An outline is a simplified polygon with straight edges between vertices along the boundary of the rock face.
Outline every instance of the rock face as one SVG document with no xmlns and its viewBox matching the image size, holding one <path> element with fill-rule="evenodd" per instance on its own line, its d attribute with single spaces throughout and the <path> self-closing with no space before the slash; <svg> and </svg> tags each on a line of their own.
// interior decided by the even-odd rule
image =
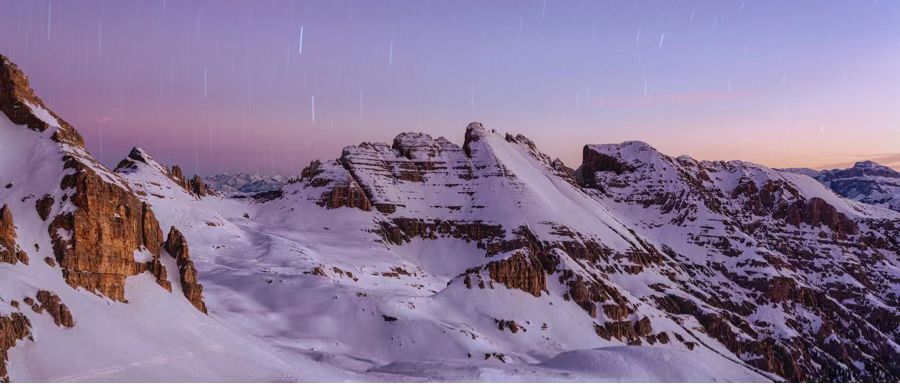
<svg viewBox="0 0 900 384">
<path fill-rule="evenodd" d="M 788 223 L 796 227 L 803 223 L 813 227 L 818 226 L 824 226 L 837 233 L 855 234 L 859 231 L 856 223 L 848 218 L 845 214 L 839 212 L 824 200 L 817 197 L 804 201 L 795 202 L 788 206 L 784 211 L 775 213 L 776 217 L 783 215 L 784 220 Z"/>
<path fill-rule="evenodd" d="M 547 290 L 546 276 L 538 260 L 535 260 L 521 253 L 516 253 L 512 257 L 487 264 L 487 269 L 489 273 L 491 280 L 505 284 L 507 288 L 519 289 L 529 293 L 536 297 L 541 295 L 541 293 Z"/>
<path fill-rule="evenodd" d="M 56 195 L 74 207 L 53 217 L 48 229 L 53 245 L 54 254 L 66 281 L 73 287 L 79 287 L 124 302 L 124 279 L 139 272 L 139 266 L 134 260 L 134 253 L 143 249 L 158 253 L 160 236 L 154 236 L 153 232 L 159 232 L 158 224 L 150 211 L 117 176 L 95 161 L 84 149 L 83 140 L 74 128 L 47 109 L 41 100 L 35 96 L 22 72 L 5 57 L 0 56 L 0 107 L 10 120 L 39 132 L 54 129 L 52 139 L 58 143 L 64 158 L 60 166 L 65 172 L 56 191 L 35 191 L 44 194 L 36 203 L 36 208 L 42 219 L 50 219 Z"/>
<path fill-rule="evenodd" d="M 472 167 L 462 148 L 443 138 L 434 139 L 429 135 L 413 133 L 404 133 L 395 138 L 392 145 L 381 143 L 363 143 L 357 146 L 345 148 L 339 161 L 342 166 L 347 169 L 354 180 L 360 185 L 373 206 L 380 212 L 389 214 L 405 208 L 414 209 L 408 202 L 418 198 L 417 194 L 426 192 L 428 187 L 443 187 L 451 189 L 462 187 L 458 182 L 472 177 Z M 465 205 L 466 195 L 459 195 L 459 199 L 442 206 L 450 209 L 461 208 Z M 411 218 L 416 215 L 403 215 Z"/>
<path fill-rule="evenodd" d="M 8 207 L 5 203 L 0 209 L 0 263 L 14 264 L 21 262 L 28 265 L 29 259 L 27 253 L 20 249 L 16 241 L 16 234 L 12 214 Z"/>
<path fill-rule="evenodd" d="M 0 107 L 10 120 L 40 132 L 53 129 L 52 140 L 58 143 L 62 158 L 60 165 L 62 175 L 57 189 L 48 191 L 33 191 L 44 195 L 34 203 L 40 219 L 51 221 L 48 227 L 55 258 L 67 283 L 118 301 L 126 301 L 124 287 L 126 278 L 148 269 L 146 265 L 135 261 L 134 252 L 148 251 L 157 262 L 158 267 L 150 268 L 163 285 L 165 271 L 158 262 L 162 233 L 150 207 L 139 200 L 127 184 L 119 177 L 94 160 L 85 150 L 83 141 L 76 130 L 49 110 L 33 92 L 21 71 L 5 57 L 0 56 Z M 70 207 L 53 216 L 54 201 L 63 201 Z"/>
<path fill-rule="evenodd" d="M 341 164 L 335 161 L 329 161 L 323 162 L 316 160 L 303 169 L 298 180 L 289 180 L 287 184 L 297 184 L 301 186 L 303 191 L 309 194 L 309 199 L 313 201 L 318 205 L 331 209 L 346 207 L 368 211 L 372 210 L 372 204 L 359 184 Z"/>
<path fill-rule="evenodd" d="M 16 312 L 6 316 L 0 316 L 0 382 L 9 382 L 9 378 L 6 365 L 8 361 L 8 351 L 17 344 L 17 342 L 30 336 L 30 332 L 31 324 L 27 317 L 21 313 Z"/>
<path fill-rule="evenodd" d="M 166 251 L 175 258 L 179 268 L 179 272 L 182 289 L 185 296 L 192 305 L 205 314 L 207 313 L 207 309 L 203 299 L 203 286 L 198 282 L 197 271 L 190 257 L 188 246 L 185 237 L 174 227 L 172 227 L 164 244 Z"/>
<path fill-rule="evenodd" d="M 75 171 L 63 178 L 60 189 L 75 191 L 69 200 L 76 207 L 75 211 L 58 215 L 52 222 L 49 229 L 57 261 L 67 282 L 74 287 L 81 287 L 119 301 L 126 301 L 124 289 L 125 279 L 141 271 L 134 259 L 134 252 L 143 248 L 149 250 L 155 257 L 159 257 L 159 242 L 161 231 L 152 211 L 129 190 L 121 184 L 108 182 L 91 167 L 86 166 L 74 156 L 67 156 L 65 163 L 67 168 Z"/>
<path fill-rule="evenodd" d="M 793 381 L 895 380 L 900 376 L 899 353 L 894 340 L 900 320 L 897 297 L 891 282 L 899 281 L 884 256 L 900 254 L 893 223 L 899 219 L 882 216 L 883 211 L 862 207 L 854 210 L 826 190 L 804 181 L 805 176 L 794 175 L 743 162 L 700 162 L 686 157 L 670 158 L 643 143 L 631 142 L 617 145 L 587 146 L 581 172 L 580 182 L 597 199 L 621 217 L 631 217 L 636 227 L 664 229 L 687 240 L 687 245 L 676 241 L 661 244 L 666 257 L 679 265 L 673 270 L 664 264 L 652 268 L 669 277 L 665 283 L 654 287 L 662 296 L 653 297 L 659 308 L 671 314 L 694 316 L 706 333 L 751 365 Z M 661 232 L 646 230 L 645 236 L 662 238 Z M 642 326 L 634 331 L 647 332 Z"/>
<path fill-rule="evenodd" d="M 621 162 L 614 157 L 601 152 L 593 150 L 590 146 L 586 145 L 583 149 L 583 162 L 580 168 L 576 172 L 576 176 L 580 184 L 586 187 L 597 188 L 601 187 L 597 183 L 595 179 L 596 172 L 613 172 L 617 174 L 630 170 L 630 166 Z"/>
</svg>

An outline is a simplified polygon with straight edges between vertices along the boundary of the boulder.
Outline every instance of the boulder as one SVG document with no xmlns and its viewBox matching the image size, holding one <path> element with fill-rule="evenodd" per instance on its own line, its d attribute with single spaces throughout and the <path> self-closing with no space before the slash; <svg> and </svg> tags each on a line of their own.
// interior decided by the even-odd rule
<svg viewBox="0 0 900 384">
<path fill-rule="evenodd" d="M 163 246 L 169 254 L 176 259 L 179 270 L 181 284 L 184 295 L 192 305 L 205 314 L 207 313 L 207 309 L 203 299 L 203 288 L 198 279 L 198 273 L 190 257 L 189 250 L 186 239 L 175 227 L 171 227 L 166 241 Z"/>
</svg>

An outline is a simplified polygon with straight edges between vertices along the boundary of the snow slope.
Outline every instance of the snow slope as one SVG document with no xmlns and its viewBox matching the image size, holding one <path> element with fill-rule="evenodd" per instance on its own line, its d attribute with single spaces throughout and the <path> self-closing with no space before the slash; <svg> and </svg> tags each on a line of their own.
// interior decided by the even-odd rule
<svg viewBox="0 0 900 384">
<path fill-rule="evenodd" d="M 52 129 L 39 132 L 0 117 L 0 194 L 15 218 L 17 244 L 31 254 L 31 263 L 0 264 L 0 317 L 19 312 L 29 317 L 33 339 L 21 339 L 9 352 L 8 369 L 13 380 L 40 381 L 649 381 L 896 380 L 900 375 L 897 342 L 900 236 L 900 213 L 841 198 L 808 176 L 782 172 L 746 162 L 700 162 L 687 157 L 671 158 L 640 142 L 585 146 L 583 163 L 576 173 L 540 152 L 529 138 L 494 132 L 475 122 L 466 127 L 462 145 L 419 133 L 402 133 L 391 144 L 368 143 L 347 147 L 336 161 L 315 162 L 266 198 L 250 199 L 194 193 L 148 153 L 136 147 L 114 172 L 105 168 L 73 141 L 56 141 L 54 135 L 67 127 L 39 104 L 29 108 Z M 150 271 L 126 278 L 124 301 L 67 284 L 64 270 L 43 258 L 52 254 L 51 229 L 36 211 L 37 198 L 53 195 L 52 212 L 60 215 L 76 209 L 61 183 L 71 168 L 64 168 L 63 156 L 76 156 L 105 182 L 134 195 L 150 208 L 164 233 L 172 226 L 184 234 L 209 314 L 200 313 L 183 295 L 176 262 L 164 249 L 159 257 L 173 291 L 168 292 Z M 53 291 L 72 313 L 74 327 L 57 326 L 49 312 L 33 310 L 23 303 L 41 290 Z M 155 259 L 145 242 L 133 255 L 138 263 Z M 118 210 L 106 218 L 111 224 L 123 219 Z"/>
<path fill-rule="evenodd" d="M 494 369 L 515 370 L 506 379 L 565 380 L 571 374 L 535 365 L 564 351 L 618 345 L 617 341 L 583 337 L 593 333 L 593 323 L 581 307 L 556 295 L 537 298 L 518 290 L 501 288 L 489 291 L 471 290 L 460 284 L 457 276 L 500 256 L 489 257 L 473 242 L 455 238 L 414 239 L 404 244 L 387 244 L 377 232 L 379 223 L 391 217 L 380 212 L 348 208 L 328 209 L 313 202 L 322 189 L 296 183 L 285 185 L 283 198 L 261 203 L 210 196 L 200 198 L 184 190 L 164 174 L 165 168 L 144 154 L 148 164 L 138 163 L 134 169 L 120 171 L 124 178 L 149 201 L 164 227 L 172 224 L 184 230 L 205 286 L 206 299 L 211 314 L 289 352 L 312 357 L 366 377 L 420 377 L 417 369 L 436 370 L 429 379 L 501 379 Z M 727 360 L 726 369 L 712 376 L 726 380 L 753 376 L 762 381 L 768 378 Z M 537 178 L 538 185 L 565 189 L 589 207 L 595 203 L 568 183 Z M 499 330 L 495 319 L 514 319 L 526 330 Z M 529 157 L 520 157 L 521 166 L 535 168 Z M 566 287 L 552 288 L 561 294 Z"/>
</svg>

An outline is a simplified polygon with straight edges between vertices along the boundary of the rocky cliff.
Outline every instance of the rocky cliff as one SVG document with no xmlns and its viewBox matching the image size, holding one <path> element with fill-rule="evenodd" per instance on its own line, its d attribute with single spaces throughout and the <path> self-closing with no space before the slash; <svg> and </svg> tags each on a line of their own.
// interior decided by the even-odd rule
<svg viewBox="0 0 900 384">
<path fill-rule="evenodd" d="M 794 381 L 893 380 L 900 374 L 895 337 L 900 320 L 893 268 L 899 249 L 892 223 L 898 218 L 877 208 L 844 201 L 804 176 L 778 171 L 745 162 L 699 162 L 687 157 L 671 158 L 642 143 L 632 142 L 619 145 L 586 146 L 580 181 L 596 198 L 615 211 L 628 213 L 635 226 L 660 229 L 645 231 L 647 238 L 677 237 L 687 240 L 662 241 L 663 250 L 678 267 L 660 266 L 671 279 L 654 299 L 667 312 L 695 317 L 708 334 L 753 365 Z"/>
<path fill-rule="evenodd" d="M 27 77 L 6 57 L 0 55 L 0 104 L 3 141 L 7 139 L 11 146 L 3 158 L 3 169 L 0 173 L 4 186 L 0 193 L 0 261 L 11 264 L 28 264 L 28 255 L 23 249 L 33 249 L 35 253 L 52 252 L 53 257 L 45 257 L 47 267 L 74 290 L 84 290 L 114 301 L 126 302 L 126 279 L 149 270 L 163 288 L 170 289 L 165 268 L 159 260 L 163 240 L 161 231 L 152 209 L 138 198 L 130 186 L 95 160 L 86 150 L 82 138 L 73 127 L 47 108 L 29 86 Z M 76 326 L 72 312 L 56 293 L 39 289 L 34 299 L 28 298 L 35 313 L 48 313 L 57 326 L 70 328 Z M 27 333 L 28 315 L 15 311 L 10 316 L 0 317 L 0 346 L 5 360 L 7 350 Z M 17 241 L 16 222 L 25 221 L 29 239 L 37 239 L 34 243 L 22 244 Z M 10 280 L 6 289 L 13 289 L 21 283 L 17 280 Z M 54 286 L 54 281 L 38 281 L 40 285 Z M 40 248 L 44 238 L 53 247 Z M 0 300 L 6 300 L 7 292 L 0 292 Z M 203 192 L 202 184 L 193 189 Z M 5 369 L 0 376 L 6 378 Z"/>
</svg>

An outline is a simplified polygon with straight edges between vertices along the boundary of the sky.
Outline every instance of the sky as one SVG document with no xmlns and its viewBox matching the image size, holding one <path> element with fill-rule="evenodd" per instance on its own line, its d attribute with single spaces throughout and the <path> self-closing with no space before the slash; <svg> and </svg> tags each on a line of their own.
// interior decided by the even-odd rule
<svg viewBox="0 0 900 384">
<path fill-rule="evenodd" d="M 229 171 L 296 174 L 312 159 L 337 159 L 343 147 L 366 141 L 390 142 L 399 132 L 422 131 L 462 144 L 466 123 L 476 120 L 497 131 L 525 134 L 544 152 L 577 168 L 583 144 L 641 140 L 672 156 L 687 154 L 702 160 L 747 160 L 775 167 L 841 167 L 866 158 L 900 169 L 900 1 L 747 0 L 631 1 L 496 0 L 398 1 L 186 1 L 0 0 L 0 49 L 29 75 L 32 86 L 49 106 L 81 131 L 92 154 L 111 167 L 138 145 L 164 163 L 181 165 L 187 173 L 210 174 Z"/>
</svg>

